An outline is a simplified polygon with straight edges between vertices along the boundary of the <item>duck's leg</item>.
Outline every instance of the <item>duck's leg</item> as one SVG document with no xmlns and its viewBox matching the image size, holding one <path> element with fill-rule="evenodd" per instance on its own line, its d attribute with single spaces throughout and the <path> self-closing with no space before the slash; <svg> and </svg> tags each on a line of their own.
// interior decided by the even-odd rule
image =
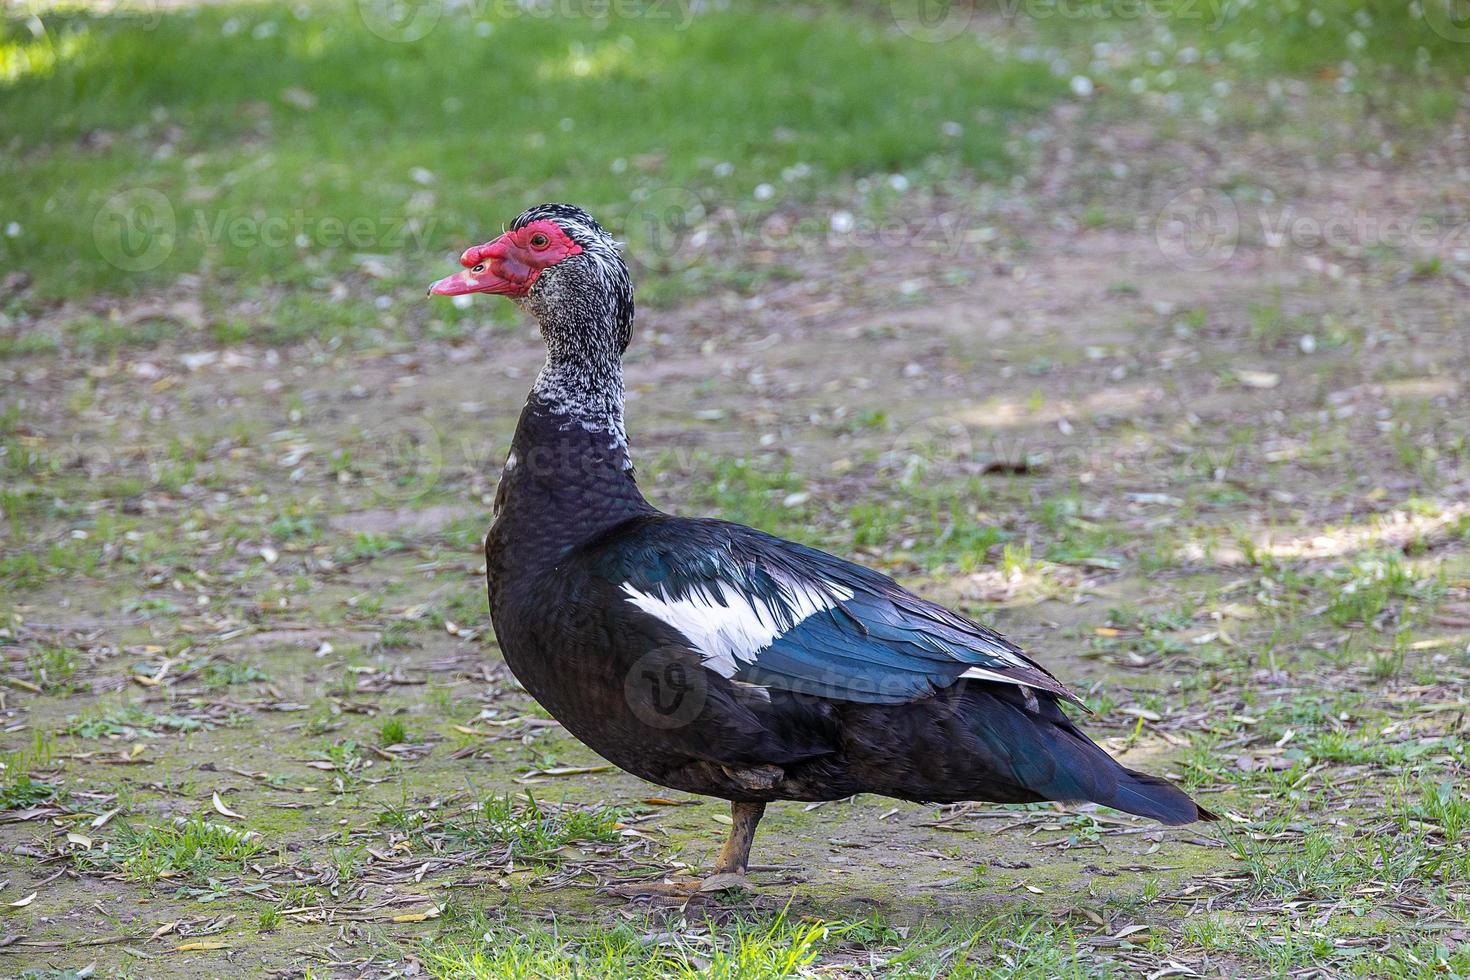
<svg viewBox="0 0 1470 980">
<path fill-rule="evenodd" d="M 744 874 L 748 868 L 749 855 L 758 824 L 765 810 L 765 804 L 760 802 L 753 803 L 736 801 L 731 804 L 732 827 L 731 834 L 722 848 L 714 868 L 714 874 Z"/>
<path fill-rule="evenodd" d="M 764 803 L 731 802 L 732 829 L 717 858 L 710 878 L 655 882 L 645 882 L 620 886 L 614 889 L 614 893 L 626 897 L 644 897 L 668 900 L 688 901 L 702 899 L 707 885 L 716 886 L 723 884 L 713 880 L 717 877 L 728 875 L 743 877 L 748 867 L 750 851 L 757 827 L 766 807 Z M 720 891 L 722 887 L 709 887 L 709 891 Z M 736 881 L 723 886 L 727 888 L 740 883 Z"/>
</svg>

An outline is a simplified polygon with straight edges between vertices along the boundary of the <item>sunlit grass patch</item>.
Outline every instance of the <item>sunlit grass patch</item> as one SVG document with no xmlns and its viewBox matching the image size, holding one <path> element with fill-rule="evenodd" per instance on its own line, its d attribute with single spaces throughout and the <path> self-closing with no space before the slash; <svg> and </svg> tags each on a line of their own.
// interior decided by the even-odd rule
<svg viewBox="0 0 1470 980">
<path fill-rule="evenodd" d="M 1324 614 L 1336 625 L 1343 626 L 1353 623 L 1373 624 L 1396 601 L 1433 597 L 1434 581 L 1420 576 L 1396 555 L 1389 553 L 1381 556 L 1367 555 L 1360 558 L 1352 565 L 1330 573 L 1323 585 L 1334 590 Z"/>
<path fill-rule="evenodd" d="M 672 932 L 652 941 L 626 925 L 604 930 L 562 933 L 550 930 L 514 930 L 504 926 L 488 928 L 475 942 L 426 945 L 423 956 L 432 976 L 450 980 L 559 980 L 595 976 L 628 978 L 633 980 L 717 978 L 755 980 L 803 975 L 823 951 L 835 945 L 845 928 L 839 923 L 794 921 L 782 915 L 767 925 L 737 920 L 714 931 Z"/>
<path fill-rule="evenodd" d="M 676 283 L 696 286 L 712 271 L 668 252 L 671 236 L 682 246 L 690 222 L 720 203 L 763 214 L 789 200 L 812 201 L 834 179 L 899 172 L 941 180 L 961 167 L 996 175 L 1008 172 L 1007 124 L 1051 103 L 1064 84 L 1041 64 L 1006 58 L 978 45 L 925 45 L 848 17 L 741 4 L 700 10 L 657 3 L 663 16 L 580 16 L 529 16 L 513 5 L 454 5 L 427 37 L 397 43 L 371 30 L 372 4 L 228 3 L 155 11 L 147 24 L 136 16 L 43 9 L 37 18 L 0 20 L 0 108 L 19 145 L 0 164 L 0 211 L 19 231 L 0 240 L 0 259 L 32 273 L 38 298 L 66 295 L 84 275 L 88 290 L 116 292 L 202 270 L 245 291 L 288 284 L 309 295 L 328 276 L 368 280 L 365 290 L 393 290 L 419 280 L 532 202 L 554 196 L 587 205 L 648 260 L 641 294 L 654 298 Z M 253 332 L 279 341 L 295 331 L 331 333 L 375 316 L 370 293 L 320 303 L 320 315 L 292 315 L 289 295 Z M 648 199 L 661 216 L 661 193 L 685 215 L 671 227 L 651 227 L 634 213 L 634 203 Z M 466 78 L 493 79 L 495 98 L 478 97 L 464 86 Z M 99 345 L 121 340 L 103 324 Z"/>
</svg>

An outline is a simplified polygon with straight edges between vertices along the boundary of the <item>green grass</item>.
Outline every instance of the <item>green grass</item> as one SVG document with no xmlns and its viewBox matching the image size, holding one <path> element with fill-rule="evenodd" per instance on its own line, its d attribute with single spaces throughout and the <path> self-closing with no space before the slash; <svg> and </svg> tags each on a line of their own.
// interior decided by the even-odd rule
<svg viewBox="0 0 1470 980">
<path fill-rule="evenodd" d="M 183 874 L 201 880 L 213 873 L 242 869 L 248 860 L 261 852 L 263 845 L 259 837 L 196 817 L 187 821 L 137 827 L 125 824 L 105 850 L 91 850 L 79 853 L 76 860 L 88 867 L 100 865 L 115 868 L 130 879 L 148 883 Z"/>
<path fill-rule="evenodd" d="M 1427 0 L 1412 4 L 1388 0 L 1293 0 L 1286 2 L 1227 0 L 1134 3 L 1123 0 L 1071 4 L 1041 0 L 995 0 L 1000 11 L 1011 11 L 1014 20 L 1064 48 L 1102 42 L 1112 48 L 1107 57 L 1074 63 L 1077 70 L 1094 73 L 1100 83 L 1125 91 L 1194 96 L 1196 103 L 1252 115 L 1252 123 L 1270 125 L 1287 115 L 1278 91 L 1267 100 L 1228 100 L 1231 84 L 1254 86 L 1293 77 L 1318 86 L 1321 94 L 1344 95 L 1358 111 L 1412 126 L 1440 125 L 1455 115 L 1459 101 L 1453 86 L 1470 68 L 1470 24 L 1455 18 L 1456 0 Z"/>
<path fill-rule="evenodd" d="M 28 774 L 22 773 L 0 784 L 0 810 L 22 809 L 50 799 L 56 794 L 56 787 L 34 779 Z"/>
<path fill-rule="evenodd" d="M 1065 916 L 1047 916 L 1023 908 L 982 922 L 895 927 L 878 916 L 858 921 L 835 921 L 817 917 L 799 919 L 789 910 L 761 918 L 739 913 L 674 931 L 649 922 L 648 929 L 625 925 L 596 930 L 563 930 L 552 927 L 514 928 L 476 915 L 450 920 L 453 934 L 473 937 L 424 944 L 423 955 L 431 975 L 446 980 L 570 980 L 577 977 L 604 976 L 643 980 L 767 980 L 824 975 L 925 980 L 936 978 L 1032 980 L 1127 976 L 1108 962 L 1090 956 Z"/>
<path fill-rule="evenodd" d="M 31 734 L 29 747 L 0 752 L 0 811 L 22 809 L 56 798 L 61 791 L 58 786 L 36 777 L 35 772 L 49 768 L 53 763 L 54 736 L 49 732 L 37 729 Z"/>
<path fill-rule="evenodd" d="M 702 454 L 688 463 L 688 468 L 698 473 L 698 504 L 723 519 L 749 525 L 773 533 L 810 536 L 809 506 L 803 476 L 793 470 L 788 459 L 777 463 L 767 459 L 711 457 Z M 661 460 L 654 468 L 669 465 L 669 461 Z"/>
<path fill-rule="evenodd" d="M 322 276 L 351 273 L 405 286 L 439 275 L 462 245 L 489 237 L 526 205 L 550 198 L 583 202 L 654 261 L 661 220 L 696 195 L 766 210 L 786 198 L 809 199 L 836 176 L 960 166 L 1003 174 L 1006 121 L 1055 98 L 1061 84 L 1040 65 L 1002 59 L 977 46 L 916 46 L 850 19 L 745 5 L 699 14 L 682 29 L 658 16 L 621 16 L 608 28 L 587 17 L 514 16 L 504 5 L 483 5 L 484 19 L 456 13 L 424 40 L 397 44 L 371 33 L 353 5 L 250 3 L 151 14 L 46 12 L 36 21 L 0 20 L 0 108 L 10 142 L 0 167 L 0 214 L 21 227 L 17 238 L 0 237 L 0 262 L 32 273 L 37 301 L 85 291 L 135 291 L 187 272 L 205 272 L 248 297 L 285 282 L 312 291 Z M 76 341 L 103 350 L 148 330 L 88 320 Z M 655 227 L 630 213 L 634 200 L 649 194 Z M 763 183 L 779 190 L 759 203 L 753 190 Z"/>
<path fill-rule="evenodd" d="M 914 499 L 905 504 L 902 500 L 858 504 L 849 509 L 848 520 L 852 527 L 851 547 L 886 553 L 897 551 L 912 554 L 922 567 L 931 570 L 951 565 L 963 572 L 970 572 L 987 564 L 989 551 L 1010 539 L 1011 535 L 978 513 L 974 504 L 975 494 L 962 491 L 935 492 L 914 488 Z"/>
<path fill-rule="evenodd" d="M 78 649 L 62 646 L 45 646 L 27 658 L 26 665 L 34 683 L 48 693 L 65 693 L 73 689 L 81 655 Z"/>
<path fill-rule="evenodd" d="M 783 915 L 768 924 L 737 921 L 721 928 L 721 939 L 711 943 L 689 937 L 654 945 L 627 925 L 574 935 L 548 930 L 525 931 L 494 927 L 473 943 L 430 944 L 422 952 L 432 977 L 459 980 L 557 980 L 595 976 L 627 978 L 631 980 L 696 980 L 703 977 L 724 980 L 763 980 L 801 975 L 843 933 L 843 925 L 825 922 L 793 922 Z"/>
<path fill-rule="evenodd" d="M 1397 601 L 1409 600 L 1427 594 L 1429 589 L 1402 560 L 1392 554 L 1382 556 L 1364 555 L 1353 565 L 1330 574 L 1325 583 L 1332 593 L 1326 612 L 1327 618 L 1336 625 L 1343 626 L 1355 623 L 1372 624 Z"/>
<path fill-rule="evenodd" d="M 272 679 L 269 673 L 252 664 L 227 661 L 214 661 L 205 665 L 200 674 L 203 685 L 209 689 L 217 689 L 237 685 L 258 682 L 267 682 Z"/>
<path fill-rule="evenodd" d="M 395 717 L 383 719 L 379 729 L 379 744 L 386 747 L 406 742 L 408 738 L 407 729 L 403 719 Z"/>
<path fill-rule="evenodd" d="M 488 797 L 459 832 L 468 840 L 480 846 L 508 844 L 513 855 L 521 857 L 549 857 L 559 848 L 578 842 L 609 842 L 617 838 L 618 812 L 606 808 L 548 807 L 529 797 L 524 805 L 509 795 Z"/>
<path fill-rule="evenodd" d="M 210 723 L 179 714 L 156 714 L 135 705 L 110 708 L 71 720 L 65 731 L 80 738 L 91 739 L 119 736 L 132 737 L 139 735 L 154 737 L 166 733 L 181 733 L 205 730 L 215 727 Z"/>
</svg>

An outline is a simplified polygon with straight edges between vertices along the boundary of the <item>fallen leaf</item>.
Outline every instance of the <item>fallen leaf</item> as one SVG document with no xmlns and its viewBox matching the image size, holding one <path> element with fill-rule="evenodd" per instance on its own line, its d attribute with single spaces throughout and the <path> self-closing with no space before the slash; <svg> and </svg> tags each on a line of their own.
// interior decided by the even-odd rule
<svg viewBox="0 0 1470 980">
<path fill-rule="evenodd" d="M 1162 716 L 1153 710 L 1139 707 L 1127 707 L 1119 709 L 1120 713 L 1152 722 L 1158 722 L 1162 721 Z"/>
<path fill-rule="evenodd" d="M 174 952 L 201 951 L 225 949 L 229 948 L 228 944 L 224 942 L 214 941 L 196 941 L 184 943 L 174 947 Z"/>
<path fill-rule="evenodd" d="M 242 815 L 233 811 L 226 806 L 222 800 L 217 790 L 212 796 L 212 803 L 215 810 L 222 815 L 237 819 L 243 819 Z"/>
<path fill-rule="evenodd" d="M 731 890 L 741 888 L 750 889 L 750 883 L 744 875 L 737 873 L 725 873 L 712 875 L 704 879 L 698 890 L 703 893 Z"/>
<path fill-rule="evenodd" d="M 536 770 L 526 773 L 524 777 L 518 778 L 516 782 L 523 782 L 530 779 L 541 777 L 561 777 L 606 772 L 613 768 L 609 765 L 600 765 L 596 766 L 577 766 L 557 767 L 541 770 Z"/>
<path fill-rule="evenodd" d="M 442 907 L 435 906 L 423 912 L 409 913 L 393 916 L 391 922 L 398 923 L 421 922 L 437 918 L 442 914 Z"/>
<path fill-rule="evenodd" d="M 38 892 L 34 892 L 21 899 L 8 903 L 8 907 L 15 908 L 23 908 L 29 906 L 38 897 Z"/>
<path fill-rule="evenodd" d="M 1235 373 L 1236 378 L 1245 387 L 1262 390 L 1275 388 L 1281 382 L 1281 375 L 1272 372 L 1237 369 Z"/>
</svg>

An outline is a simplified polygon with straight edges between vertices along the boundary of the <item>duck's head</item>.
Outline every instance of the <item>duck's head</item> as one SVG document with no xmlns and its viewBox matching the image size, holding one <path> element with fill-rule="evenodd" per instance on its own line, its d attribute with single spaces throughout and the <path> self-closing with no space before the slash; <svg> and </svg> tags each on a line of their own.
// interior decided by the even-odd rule
<svg viewBox="0 0 1470 980">
<path fill-rule="evenodd" d="M 534 206 L 515 217 L 506 233 L 490 242 L 467 249 L 459 259 L 465 270 L 432 283 L 429 295 L 450 296 L 485 293 L 509 297 L 538 320 L 545 341 L 553 353 L 566 349 L 607 350 L 620 356 L 629 343 L 634 310 L 632 283 L 617 242 L 585 211 L 573 205 L 553 203 Z"/>
</svg>

